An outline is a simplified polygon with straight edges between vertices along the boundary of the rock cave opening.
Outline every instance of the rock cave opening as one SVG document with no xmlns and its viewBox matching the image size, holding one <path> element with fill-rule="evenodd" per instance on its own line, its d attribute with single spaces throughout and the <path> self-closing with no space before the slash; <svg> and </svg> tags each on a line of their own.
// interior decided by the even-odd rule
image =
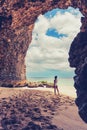
<svg viewBox="0 0 87 130">
<path fill-rule="evenodd" d="M 76 105 L 77 105 L 79 109 L 79 113 L 82 119 L 86 122 L 87 122 L 87 1 L 85 0 L 42 0 L 44 1 L 38 0 L 25 0 L 27 1 L 16 0 L 12 1 L 8 0 L 2 0 L 0 3 L 0 85 L 4 83 L 12 83 L 16 82 L 20 80 L 24 80 L 26 79 L 26 75 L 25 59 L 26 53 L 32 38 L 32 31 L 34 27 L 34 24 L 37 18 L 40 14 L 44 14 L 48 11 L 58 8 L 62 9 L 66 9 L 70 6 L 74 8 L 79 8 L 79 9 L 84 16 L 81 17 L 81 21 L 82 25 L 79 32 L 72 42 L 69 53 L 69 62 L 71 67 L 75 67 L 75 70 L 74 85 L 76 89 L 77 93 Z M 50 31 L 52 30 L 47 30 Z"/>
<path fill-rule="evenodd" d="M 74 69 L 73 69 L 69 67 L 68 56 L 69 58 L 68 54 L 70 47 L 71 44 L 76 35 L 80 32 L 81 23 L 81 19 L 82 15 L 78 8 L 76 9 L 70 7 L 67 9 L 61 9 L 57 8 L 50 11 L 49 11 L 43 15 L 41 15 L 37 18 L 32 34 L 32 40 L 27 52 L 26 59 L 26 76 L 27 80 L 34 81 L 42 81 L 44 80 L 49 82 L 53 82 L 53 79 L 55 75 L 58 75 L 59 79 L 59 86 L 63 86 L 62 87 L 62 90 L 61 87 L 60 87 L 60 91 L 66 90 L 66 88 L 63 87 L 66 86 L 67 86 L 67 95 L 68 94 L 72 93 L 75 97 L 75 91 L 73 86 L 74 82 L 73 79 L 74 73 Z"/>
</svg>

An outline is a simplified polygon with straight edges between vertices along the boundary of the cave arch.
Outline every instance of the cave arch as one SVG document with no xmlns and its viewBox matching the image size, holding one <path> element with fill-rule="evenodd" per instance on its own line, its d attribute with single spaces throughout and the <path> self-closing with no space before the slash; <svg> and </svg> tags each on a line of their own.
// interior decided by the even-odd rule
<svg viewBox="0 0 87 130">
<path fill-rule="evenodd" d="M 8 0 L 1 0 L 0 5 L 0 83 L 5 82 L 18 80 L 22 80 L 26 79 L 25 72 L 25 58 L 27 50 L 32 38 L 32 32 L 34 25 L 35 21 L 40 14 L 44 14 L 46 12 L 55 8 L 67 9 L 70 6 L 74 8 L 79 8 L 79 9 L 84 16 L 84 17 L 81 18 L 82 26 L 80 31 L 76 37 L 73 41 L 71 47 L 70 46 L 69 58 L 70 66 L 76 68 L 75 72 L 76 76 L 74 77 L 75 83 L 75 87 L 77 91 L 77 96 L 76 103 L 79 109 L 79 113 L 82 118 L 86 123 L 87 121 L 87 79 L 86 81 L 87 75 L 87 1 L 85 0 L 42 0 L 44 1 L 38 0 L 16 0 L 12 1 Z"/>
</svg>

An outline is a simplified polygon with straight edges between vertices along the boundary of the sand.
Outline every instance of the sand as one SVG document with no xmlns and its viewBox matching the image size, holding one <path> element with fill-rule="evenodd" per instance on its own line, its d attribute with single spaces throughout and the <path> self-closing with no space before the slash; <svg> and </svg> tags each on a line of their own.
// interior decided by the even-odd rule
<svg viewBox="0 0 87 130">
<path fill-rule="evenodd" d="M 40 90 L 31 89 L 23 88 L 0 88 L 0 130 L 87 130 L 87 124 L 84 123 L 80 118 L 77 111 L 78 111 L 76 106 L 74 102 L 74 98 L 68 97 L 70 96 L 60 95 L 61 96 L 55 95 L 52 91 L 48 91 L 46 88 L 46 91 Z"/>
</svg>

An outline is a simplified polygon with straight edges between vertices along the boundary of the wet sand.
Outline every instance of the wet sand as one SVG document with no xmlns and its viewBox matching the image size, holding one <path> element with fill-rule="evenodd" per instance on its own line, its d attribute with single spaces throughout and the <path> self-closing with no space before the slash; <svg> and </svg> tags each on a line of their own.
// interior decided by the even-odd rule
<svg viewBox="0 0 87 130">
<path fill-rule="evenodd" d="M 56 95 L 56 96 L 50 91 L 34 90 L 30 89 L 14 88 L 0 88 L 0 130 L 87 130 L 87 125 L 82 121 L 78 115 L 77 110 L 77 108 L 74 103 L 74 98 L 70 98 L 69 96 L 59 95 L 61 96 Z"/>
</svg>

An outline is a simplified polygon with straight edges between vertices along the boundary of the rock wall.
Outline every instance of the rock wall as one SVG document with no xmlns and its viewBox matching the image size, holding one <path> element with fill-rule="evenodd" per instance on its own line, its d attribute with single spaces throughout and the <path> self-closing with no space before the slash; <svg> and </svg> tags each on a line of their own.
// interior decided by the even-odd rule
<svg viewBox="0 0 87 130">
<path fill-rule="evenodd" d="M 72 43 L 69 54 L 69 59 L 70 65 L 71 67 L 75 67 L 76 68 L 75 73 L 76 74 L 74 78 L 74 85 L 77 91 L 77 95 L 76 104 L 77 105 L 79 109 L 79 113 L 82 119 L 87 123 L 87 21 L 86 17 L 85 17 L 81 19 L 82 24 L 81 31 L 77 36 Z"/>
<path fill-rule="evenodd" d="M 0 81 L 2 82 L 6 82 L 14 80 L 22 80 L 26 79 L 25 72 L 26 74 L 25 59 L 26 53 L 30 43 L 32 39 L 32 31 L 36 20 L 39 15 L 44 13 L 55 8 L 60 8 L 65 9 L 71 6 L 80 10 L 84 16 L 81 20 L 82 21 L 82 25 L 81 30 L 77 36 L 72 43 L 69 54 L 69 58 L 70 66 L 76 68 L 75 72 L 76 76 L 74 77 L 75 83 L 75 87 L 77 91 L 77 95 L 76 104 L 78 105 L 80 117 L 81 116 L 86 123 L 87 121 L 87 83 L 86 79 L 87 75 L 87 42 L 86 38 L 87 30 L 87 1 L 85 0 L 0 0 Z"/>
</svg>

